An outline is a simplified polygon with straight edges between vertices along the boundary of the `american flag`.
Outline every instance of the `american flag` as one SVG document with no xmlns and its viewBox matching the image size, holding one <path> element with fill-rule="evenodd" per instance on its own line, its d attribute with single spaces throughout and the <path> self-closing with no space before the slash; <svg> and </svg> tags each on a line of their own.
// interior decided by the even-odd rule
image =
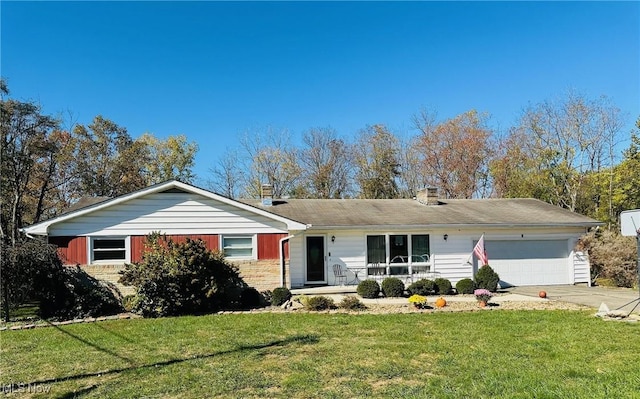
<svg viewBox="0 0 640 399">
<path fill-rule="evenodd" d="M 484 265 L 488 264 L 488 259 L 484 244 L 484 233 L 479 240 L 474 248 L 473 252 L 479 260 L 480 261 L 480 265 Z"/>
</svg>

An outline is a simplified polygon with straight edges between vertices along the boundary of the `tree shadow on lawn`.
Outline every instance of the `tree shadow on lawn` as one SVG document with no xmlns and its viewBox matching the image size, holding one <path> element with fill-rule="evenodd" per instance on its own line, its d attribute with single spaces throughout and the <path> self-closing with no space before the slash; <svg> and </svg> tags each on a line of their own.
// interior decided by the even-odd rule
<svg viewBox="0 0 640 399">
<path fill-rule="evenodd" d="M 196 355 L 185 358 L 178 358 L 150 364 L 136 365 L 128 358 L 121 356 L 114 352 L 94 344 L 80 337 L 62 329 L 58 326 L 53 326 L 62 332 L 86 344 L 111 355 L 128 362 L 130 366 L 103 371 L 86 373 L 34 381 L 24 384 L 30 386 L 39 386 L 61 382 L 79 380 L 87 378 L 107 376 L 129 371 L 161 367 L 197 360 L 226 355 L 238 352 L 242 352 L 262 349 L 279 346 L 283 346 L 296 343 L 305 344 L 314 344 L 320 341 L 318 336 L 312 334 L 296 335 L 282 339 L 259 344 L 247 345 L 241 345 L 233 349 L 204 354 Z M 70 398 L 83 396 L 97 388 L 100 384 L 93 384 L 78 391 L 65 393 L 57 398 Z M 7 389 L 13 385 L 13 389 L 18 389 L 19 384 L 8 384 Z"/>
<path fill-rule="evenodd" d="M 108 349 L 100 346 L 85 339 L 62 328 L 58 325 L 48 323 L 53 327 L 60 332 L 69 336 L 74 339 L 79 341 L 86 345 L 87 345 L 101 352 L 103 352 L 126 362 L 130 364 L 134 363 L 132 360 Z"/>
</svg>

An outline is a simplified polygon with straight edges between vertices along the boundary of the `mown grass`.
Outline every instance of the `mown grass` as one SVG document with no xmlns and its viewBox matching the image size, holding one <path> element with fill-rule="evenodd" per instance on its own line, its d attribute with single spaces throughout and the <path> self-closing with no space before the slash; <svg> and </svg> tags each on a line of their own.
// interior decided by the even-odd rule
<svg viewBox="0 0 640 399">
<path fill-rule="evenodd" d="M 156 319 L 123 320 L 5 332 L 1 334 L 1 382 L 5 388 L 11 383 L 51 388 L 48 393 L 34 393 L 34 397 L 107 397 L 245 398 L 250 397 L 324 398 L 392 397 L 421 398 L 640 398 L 640 326 L 636 324 L 602 321 L 593 317 L 591 312 L 551 311 L 488 311 L 464 313 L 364 315 L 334 314 L 236 314 Z"/>
</svg>

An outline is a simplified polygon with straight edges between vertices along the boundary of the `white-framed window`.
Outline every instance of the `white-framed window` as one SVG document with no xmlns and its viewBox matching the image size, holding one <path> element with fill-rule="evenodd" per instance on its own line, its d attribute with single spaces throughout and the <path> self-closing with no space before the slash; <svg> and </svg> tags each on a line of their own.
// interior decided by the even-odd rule
<svg viewBox="0 0 640 399">
<path fill-rule="evenodd" d="M 89 250 L 91 262 L 93 264 L 120 264 L 130 262 L 130 252 L 129 237 L 92 237 L 89 241 Z"/>
<path fill-rule="evenodd" d="M 224 253 L 227 258 L 242 259 L 255 259 L 257 251 L 256 252 L 255 235 L 223 235 L 221 238 L 221 247 Z"/>
<path fill-rule="evenodd" d="M 380 234 L 378 235 L 367 235 L 367 264 L 381 263 L 382 264 L 428 264 L 430 256 L 430 242 L 428 234 Z"/>
</svg>

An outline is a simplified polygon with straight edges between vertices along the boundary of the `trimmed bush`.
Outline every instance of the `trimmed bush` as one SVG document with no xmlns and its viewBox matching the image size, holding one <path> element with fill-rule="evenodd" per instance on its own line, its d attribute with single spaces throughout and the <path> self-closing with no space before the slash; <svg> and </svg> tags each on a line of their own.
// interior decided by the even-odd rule
<svg viewBox="0 0 640 399">
<path fill-rule="evenodd" d="M 399 279 L 395 277 L 388 277 L 383 280 L 381 285 L 382 291 L 384 296 L 389 297 L 400 297 L 404 296 L 405 287 L 403 282 Z"/>
<path fill-rule="evenodd" d="M 271 294 L 271 304 L 274 306 L 280 306 L 282 305 L 292 297 L 290 290 L 286 287 L 277 287 L 279 288 L 275 288 Z"/>
<path fill-rule="evenodd" d="M 492 292 L 496 292 L 499 279 L 499 275 L 488 265 L 483 265 L 475 275 L 475 283 L 477 289 L 486 289 Z"/>
<path fill-rule="evenodd" d="M 407 289 L 410 295 L 415 295 L 413 294 L 424 296 L 430 295 L 435 293 L 436 287 L 434 281 L 427 279 L 421 279 L 416 281 L 410 285 Z"/>
<path fill-rule="evenodd" d="M 352 310 L 364 310 L 368 308 L 355 296 L 351 295 L 348 296 L 345 296 L 339 304 L 338 306 L 343 309 Z"/>
<path fill-rule="evenodd" d="M 307 310 L 317 311 L 331 309 L 335 307 L 334 301 L 330 298 L 323 296 L 312 296 L 314 297 L 309 297 L 304 305 Z"/>
<path fill-rule="evenodd" d="M 445 295 L 449 294 L 452 288 L 452 284 L 451 283 L 448 279 L 444 278 L 436 278 L 434 281 L 437 291 L 438 294 Z"/>
<path fill-rule="evenodd" d="M 475 289 L 475 284 L 473 280 L 468 278 L 466 278 L 458 281 L 456 285 L 456 290 L 458 294 L 473 294 L 473 293 Z"/>
<path fill-rule="evenodd" d="M 364 280 L 359 283 L 357 289 L 357 293 L 363 298 L 378 298 L 380 291 L 380 287 L 378 283 L 374 280 Z"/>
</svg>

